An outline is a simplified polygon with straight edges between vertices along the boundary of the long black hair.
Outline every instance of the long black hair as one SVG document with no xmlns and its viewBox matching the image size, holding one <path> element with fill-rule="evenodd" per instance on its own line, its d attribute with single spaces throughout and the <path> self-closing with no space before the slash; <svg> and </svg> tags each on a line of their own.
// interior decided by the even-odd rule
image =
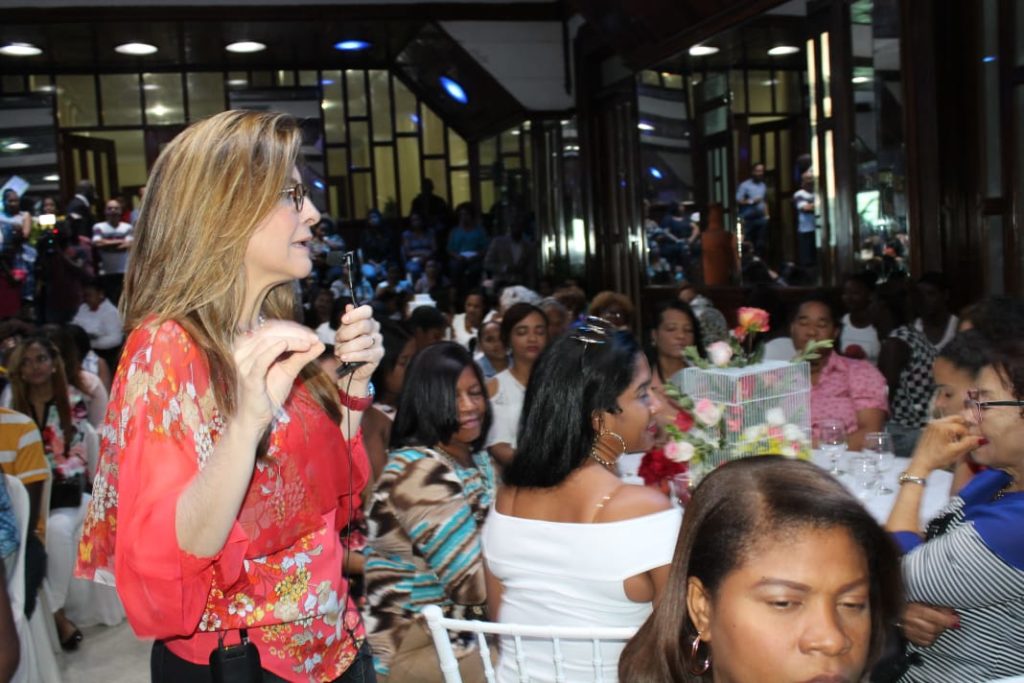
<svg viewBox="0 0 1024 683">
<path fill-rule="evenodd" d="M 490 403 L 487 399 L 485 380 L 481 371 L 465 348 L 455 342 L 438 342 L 422 349 L 414 356 L 407 370 L 391 434 L 390 447 L 394 449 L 410 446 L 432 446 L 438 443 L 447 443 L 459 429 L 456 387 L 460 376 L 467 367 L 472 369 L 480 385 L 486 404 L 486 409 L 480 437 L 471 445 L 475 452 L 482 448 L 491 425 L 492 415 Z"/>
<path fill-rule="evenodd" d="M 632 383 L 638 356 L 643 353 L 633 336 L 626 332 L 612 332 L 598 335 L 575 333 L 559 338 L 547 347 L 534 367 L 526 393 L 520 423 L 516 456 L 503 473 L 504 484 L 520 487 L 551 487 L 560 484 L 586 460 L 597 436 L 592 423 L 594 415 L 599 411 L 620 412 L 617 399 Z"/>
<path fill-rule="evenodd" d="M 759 543 L 771 543 L 782 534 L 808 528 L 845 530 L 862 552 L 868 565 L 870 586 L 871 641 L 865 671 L 869 670 L 884 649 L 887 628 L 902 610 L 902 582 L 897 550 L 890 538 L 853 495 L 827 472 L 808 462 L 776 456 L 754 456 L 727 463 L 711 472 L 698 486 L 687 507 L 664 592 L 650 617 L 626 646 L 619 661 L 620 678 L 635 683 L 692 683 L 712 679 L 711 670 L 704 676 L 691 674 L 690 647 L 698 632 L 687 609 L 687 586 L 690 576 L 698 579 L 714 599 L 726 577 L 758 553 Z"/>
</svg>

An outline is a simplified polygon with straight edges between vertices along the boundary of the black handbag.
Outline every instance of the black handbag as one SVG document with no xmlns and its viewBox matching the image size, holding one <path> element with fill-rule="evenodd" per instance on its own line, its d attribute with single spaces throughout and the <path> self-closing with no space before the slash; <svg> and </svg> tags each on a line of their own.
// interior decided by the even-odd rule
<svg viewBox="0 0 1024 683">
<path fill-rule="evenodd" d="M 209 663 L 213 683 L 263 683 L 263 672 L 259 652 L 255 644 L 248 640 L 247 629 L 240 629 L 240 643 L 232 646 L 224 646 L 224 633 L 219 634 L 218 647 L 210 653 Z"/>
<path fill-rule="evenodd" d="M 79 473 L 70 477 L 55 478 L 52 484 L 50 500 L 50 509 L 67 508 L 76 508 L 80 506 L 82 501 L 82 496 L 85 491 L 85 473 Z"/>
</svg>

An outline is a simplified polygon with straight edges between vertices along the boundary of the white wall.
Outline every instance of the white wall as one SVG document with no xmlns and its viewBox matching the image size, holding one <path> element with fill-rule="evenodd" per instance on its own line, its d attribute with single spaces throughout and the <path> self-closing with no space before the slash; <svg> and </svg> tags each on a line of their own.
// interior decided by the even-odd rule
<svg viewBox="0 0 1024 683">
<path fill-rule="evenodd" d="M 565 91 L 565 67 L 563 59 L 562 26 L 561 22 L 469 21 L 441 22 L 441 26 L 457 41 L 500 83 L 529 110 L 564 110 L 574 107 L 574 95 Z M 569 37 L 570 53 L 573 34 L 571 29 Z"/>
</svg>

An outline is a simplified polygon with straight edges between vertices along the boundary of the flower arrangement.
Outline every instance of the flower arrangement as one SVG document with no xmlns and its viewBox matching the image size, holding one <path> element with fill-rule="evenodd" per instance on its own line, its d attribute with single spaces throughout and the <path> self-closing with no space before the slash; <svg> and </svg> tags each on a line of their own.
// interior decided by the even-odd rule
<svg viewBox="0 0 1024 683">
<path fill-rule="evenodd" d="M 770 315 L 762 309 L 750 307 L 740 307 L 737 312 L 738 326 L 731 330 L 728 341 L 718 341 L 707 346 L 707 359 L 700 356 L 695 346 L 687 347 L 684 351 L 684 357 L 692 366 L 704 369 L 713 367 L 722 368 L 739 368 L 761 363 L 764 357 L 764 344 L 759 335 L 770 331 Z M 821 349 L 832 347 L 832 340 L 811 341 L 791 362 L 797 362 L 818 359 Z"/>
<path fill-rule="evenodd" d="M 723 416 L 722 408 L 706 398 L 695 403 L 691 398 L 679 392 L 675 386 L 667 383 L 664 387 L 667 397 L 679 406 L 675 419 L 664 427 L 668 439 L 662 447 L 653 449 L 643 457 L 638 473 L 648 485 L 661 485 L 665 487 L 667 481 L 677 474 L 690 471 L 691 467 L 699 465 L 708 455 L 721 446 L 719 429 Z"/>
</svg>

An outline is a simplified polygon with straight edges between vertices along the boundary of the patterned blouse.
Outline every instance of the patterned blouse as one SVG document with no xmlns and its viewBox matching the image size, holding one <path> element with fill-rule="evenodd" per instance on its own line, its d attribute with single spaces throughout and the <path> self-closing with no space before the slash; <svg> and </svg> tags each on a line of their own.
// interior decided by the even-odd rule
<svg viewBox="0 0 1024 683">
<path fill-rule="evenodd" d="M 367 480 L 369 465 L 359 436 L 347 445 L 339 428 L 298 380 L 284 406 L 285 416 L 272 428 L 266 457 L 257 462 L 239 515 L 222 550 L 215 557 L 197 557 L 182 550 L 176 542 L 175 513 L 178 499 L 211 454 L 225 423 L 217 410 L 205 356 L 179 323 L 149 321 L 132 332 L 123 351 L 101 435 L 100 462 L 79 550 L 78 575 L 109 583 L 115 575 L 118 591 L 136 636 L 164 640 L 174 655 L 204 665 L 217 645 L 217 633 L 245 627 L 259 650 L 263 668 L 288 681 L 332 681 L 346 671 L 366 635 L 341 570 L 343 553 L 338 531 L 345 526 Z M 226 642 L 237 643 L 238 633 L 227 633 Z"/>
<path fill-rule="evenodd" d="M 482 523 L 494 499 L 495 475 L 489 456 L 484 452 L 473 454 L 474 467 L 457 466 L 442 454 L 434 450 L 409 448 L 391 452 L 375 488 L 368 515 L 370 537 L 365 571 L 369 606 L 366 623 L 378 673 L 388 675 L 390 663 L 415 615 L 426 605 L 439 604 L 450 617 L 465 618 L 469 615 L 482 616 L 486 593 L 480 539 Z"/>
<path fill-rule="evenodd" d="M 892 408 L 890 417 L 892 421 L 911 428 L 921 427 L 928 420 L 930 403 L 934 392 L 932 366 L 937 354 L 936 348 L 924 334 L 909 324 L 895 329 L 890 336 L 904 341 L 910 349 L 910 359 L 901 372 L 896 391 L 890 398 Z"/>
</svg>

